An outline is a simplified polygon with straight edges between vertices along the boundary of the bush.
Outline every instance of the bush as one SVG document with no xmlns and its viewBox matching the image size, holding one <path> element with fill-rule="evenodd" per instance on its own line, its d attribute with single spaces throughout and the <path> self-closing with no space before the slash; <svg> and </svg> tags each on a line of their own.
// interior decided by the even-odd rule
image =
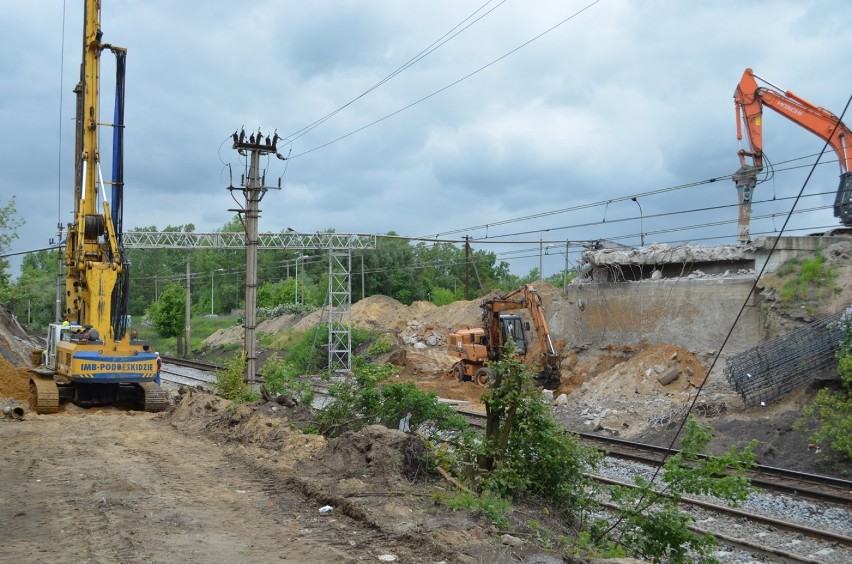
<svg viewBox="0 0 852 564">
<path fill-rule="evenodd" d="M 390 338 L 384 335 L 382 335 L 375 339 L 369 346 L 366 352 L 366 356 L 372 357 L 391 352 L 393 349 L 393 344 Z"/>
<path fill-rule="evenodd" d="M 298 379 L 300 372 L 295 366 L 274 356 L 265 363 L 261 373 L 268 391 L 274 394 L 287 396 L 294 399 L 301 405 L 310 407 L 314 398 L 314 392 L 312 384 Z"/>
<path fill-rule="evenodd" d="M 700 561 L 710 561 L 709 553 L 717 543 L 711 535 L 701 535 L 688 529 L 694 518 L 678 509 L 678 505 L 684 494 L 712 495 L 728 501 L 735 505 L 746 498 L 753 490 L 743 472 L 755 465 L 754 441 L 741 451 L 733 447 L 723 456 L 702 456 L 712 436 L 710 428 L 701 425 L 691 416 L 686 424 L 680 452 L 669 458 L 663 467 L 662 487 L 658 487 L 639 476 L 634 479 L 637 487 L 613 486 L 610 490 L 612 499 L 618 506 L 619 519 L 598 536 L 602 537 L 614 531 L 627 546 L 638 555 L 656 562 L 663 561 L 677 563 L 694 562 L 696 554 Z"/>
<path fill-rule="evenodd" d="M 447 405 L 439 403 L 436 394 L 419 390 L 410 382 L 385 383 L 399 369 L 395 366 L 364 363 L 356 363 L 353 377 L 343 382 L 334 384 L 329 388 L 330 403 L 317 416 L 318 429 L 324 436 L 335 437 L 349 431 L 356 431 L 372 424 L 380 424 L 393 429 L 402 428 L 405 432 L 425 431 L 429 434 L 449 430 L 460 431 L 467 428 L 466 422 Z"/>
<path fill-rule="evenodd" d="M 540 389 L 535 386 L 533 373 L 515 357 L 488 364 L 494 375 L 492 388 L 481 398 L 486 407 L 488 421 L 484 440 L 471 441 L 462 452 L 464 459 L 477 461 L 477 469 L 473 474 L 472 485 L 476 490 L 510 498 L 523 494 L 533 495 L 547 501 L 559 510 L 579 509 L 587 505 L 590 500 L 586 490 L 590 483 L 585 473 L 596 465 L 601 456 L 595 450 L 581 445 L 578 439 L 557 422 Z"/>
<path fill-rule="evenodd" d="M 236 403 L 246 403 L 255 401 L 259 398 L 257 392 L 253 391 L 250 385 L 244 381 L 244 377 L 246 362 L 244 351 L 238 354 L 233 356 L 226 361 L 223 368 L 216 372 L 216 380 L 214 383 L 214 387 L 217 393 L 223 397 Z"/>
<path fill-rule="evenodd" d="M 812 403 L 804 408 L 802 417 L 796 424 L 797 429 L 807 432 L 813 430 L 811 436 L 812 441 L 825 446 L 848 460 L 852 460 L 852 307 L 843 318 L 844 331 L 840 347 L 837 354 L 840 379 L 840 389 L 836 391 L 821 389 Z"/>
</svg>

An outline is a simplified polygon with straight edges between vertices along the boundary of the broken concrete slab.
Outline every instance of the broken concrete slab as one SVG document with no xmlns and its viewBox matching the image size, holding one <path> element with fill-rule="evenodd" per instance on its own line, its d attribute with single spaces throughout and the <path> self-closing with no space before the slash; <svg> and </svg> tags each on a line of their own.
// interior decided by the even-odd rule
<svg viewBox="0 0 852 564">
<path fill-rule="evenodd" d="M 680 368 L 676 366 L 672 366 L 660 374 L 657 379 L 660 384 L 665 386 L 672 382 L 678 378 L 681 372 Z"/>
</svg>

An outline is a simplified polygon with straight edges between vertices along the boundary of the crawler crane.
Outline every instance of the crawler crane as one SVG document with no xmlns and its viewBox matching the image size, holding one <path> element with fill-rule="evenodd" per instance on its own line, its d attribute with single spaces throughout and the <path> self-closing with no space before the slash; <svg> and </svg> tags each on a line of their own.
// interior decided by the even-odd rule
<svg viewBox="0 0 852 564">
<path fill-rule="evenodd" d="M 125 49 L 103 43 L 100 22 L 101 0 L 85 0 L 83 50 L 80 81 L 75 89 L 77 100 L 73 222 L 68 225 L 64 254 L 66 277 L 64 321 L 50 324 L 46 349 L 34 355 L 39 365 L 33 372 L 30 382 L 32 407 L 39 413 L 57 412 L 60 402 L 70 401 L 85 406 L 125 402 L 148 411 L 162 411 L 167 405 L 166 393 L 159 388 L 159 364 L 157 354 L 148 343 L 132 338 L 127 326 L 129 318 L 126 314 L 128 269 L 121 244 L 121 222 L 123 98 L 123 73 Z M 107 50 L 116 55 L 118 74 L 116 89 L 118 117 L 114 125 L 117 137 L 114 143 L 112 195 L 116 209 L 111 211 L 101 173 L 98 135 L 101 124 L 99 117 L 100 56 Z"/>
<path fill-rule="evenodd" d="M 536 377 L 536 383 L 548 389 L 557 389 L 561 378 L 560 368 L 561 358 L 554 348 L 540 295 L 532 285 L 525 285 L 509 293 L 485 300 L 481 306 L 484 327 L 460 328 L 448 335 L 448 354 L 459 359 L 452 368 L 453 377 L 459 381 L 472 381 L 485 386 L 492 378 L 491 370 L 485 365 L 486 361 L 496 361 L 502 358 L 507 344 L 512 340 L 515 353 L 529 365 L 540 358 L 541 368 Z M 536 331 L 537 341 L 534 347 L 529 334 L 530 325 L 519 316 L 503 312 L 528 310 Z"/>
<path fill-rule="evenodd" d="M 738 239 L 742 242 L 750 241 L 749 226 L 752 196 L 758 175 L 764 168 L 762 125 L 763 108 L 768 107 L 826 141 L 836 153 L 841 172 L 839 185 L 833 207 L 834 216 L 839 218 L 843 226 L 852 227 L 852 147 L 852 132 L 837 116 L 789 91 L 784 91 L 757 77 L 751 69 L 747 67 L 735 91 L 734 96 L 737 118 L 737 139 L 742 140 L 742 127 L 746 129 L 750 149 L 738 151 L 741 167 L 732 177 L 738 190 L 739 210 Z M 767 86 L 758 85 L 758 80 Z"/>
</svg>

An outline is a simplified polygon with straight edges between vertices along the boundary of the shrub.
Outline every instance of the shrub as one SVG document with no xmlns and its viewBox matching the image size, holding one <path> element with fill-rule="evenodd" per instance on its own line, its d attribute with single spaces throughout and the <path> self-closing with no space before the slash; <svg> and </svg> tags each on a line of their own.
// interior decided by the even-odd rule
<svg viewBox="0 0 852 564">
<path fill-rule="evenodd" d="M 736 504 L 746 498 L 753 489 L 744 474 L 745 470 L 754 466 L 756 440 L 744 449 L 732 448 L 723 456 L 702 456 L 712 436 L 710 428 L 701 425 L 691 416 L 686 424 L 680 452 L 669 458 L 663 466 L 662 488 L 638 476 L 634 478 L 637 487 L 613 486 L 610 490 L 612 499 L 618 506 L 619 519 L 606 530 L 599 534 L 599 539 L 614 531 L 627 546 L 638 555 L 656 562 L 662 561 L 678 563 L 693 562 L 696 554 L 700 561 L 710 561 L 709 553 L 717 543 L 711 535 L 701 535 L 688 529 L 694 518 L 678 509 L 678 505 L 684 494 L 697 494 L 712 495 Z"/>
<path fill-rule="evenodd" d="M 369 346 L 366 352 L 367 357 L 372 357 L 391 352 L 393 349 L 393 344 L 390 338 L 385 335 L 382 335 L 375 339 Z"/>
<path fill-rule="evenodd" d="M 226 360 L 223 368 L 216 372 L 216 380 L 214 383 L 215 390 L 219 395 L 236 403 L 246 403 L 255 401 L 259 398 L 257 392 L 253 391 L 250 385 L 244 381 L 244 376 L 246 361 L 244 352 L 239 353 Z"/>
<path fill-rule="evenodd" d="M 355 363 L 354 377 L 332 385 L 329 390 L 330 402 L 317 416 L 318 429 L 323 434 L 330 437 L 338 436 L 344 432 L 358 430 L 370 424 L 380 424 L 390 428 L 401 428 L 407 432 L 424 431 L 432 433 L 450 430 L 458 431 L 467 428 L 466 422 L 448 406 L 440 403 L 434 393 L 421 391 L 409 382 L 386 382 L 399 369 L 395 366 L 364 363 Z"/>
<path fill-rule="evenodd" d="M 487 425 L 484 439 L 467 444 L 466 458 L 477 461 L 478 470 L 474 474 L 473 484 L 476 490 L 507 497 L 528 494 L 544 499 L 560 510 L 578 509 L 588 505 L 589 497 L 586 492 L 590 480 L 584 473 L 596 465 L 601 456 L 595 450 L 580 444 L 579 439 L 557 422 L 540 389 L 535 386 L 533 373 L 517 359 L 510 357 L 488 365 L 494 375 L 492 387 L 482 398 L 487 414 Z"/>
<path fill-rule="evenodd" d="M 848 460 L 852 460 L 852 307 L 843 318 L 844 331 L 837 357 L 840 377 L 840 389 L 836 391 L 821 389 L 817 394 L 812 403 L 804 408 L 802 417 L 796 424 L 797 429 L 807 432 L 813 430 L 811 436 L 812 441 L 826 446 Z"/>
<path fill-rule="evenodd" d="M 312 383 L 297 379 L 300 372 L 296 367 L 289 363 L 274 356 L 265 363 L 261 373 L 268 391 L 274 394 L 287 396 L 296 399 L 299 404 L 310 407 L 314 398 L 314 392 Z"/>
</svg>

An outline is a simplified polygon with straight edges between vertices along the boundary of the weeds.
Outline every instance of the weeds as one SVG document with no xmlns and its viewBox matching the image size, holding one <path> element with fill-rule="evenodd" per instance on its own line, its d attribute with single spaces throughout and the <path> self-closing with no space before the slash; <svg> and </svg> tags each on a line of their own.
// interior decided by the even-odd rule
<svg viewBox="0 0 852 564">
<path fill-rule="evenodd" d="M 227 359 L 222 369 L 216 372 L 216 380 L 214 383 L 214 387 L 217 393 L 223 397 L 235 403 L 249 403 L 257 400 L 258 396 L 257 392 L 253 391 L 250 385 L 244 381 L 244 376 L 246 363 L 245 354 L 241 352 Z"/>
<path fill-rule="evenodd" d="M 840 390 L 834 391 L 823 388 L 817 394 L 812 403 L 804 408 L 802 417 L 796 424 L 797 429 L 804 432 L 811 432 L 811 441 L 824 445 L 848 460 L 852 460 L 852 307 L 843 319 L 845 329 L 838 353 L 838 371 L 840 375 Z"/>
<path fill-rule="evenodd" d="M 779 291 L 778 296 L 782 303 L 789 305 L 801 300 L 811 298 L 822 299 L 831 295 L 834 291 L 834 284 L 837 274 L 835 268 L 825 267 L 825 257 L 820 253 L 816 253 L 812 258 L 804 259 L 792 259 L 777 270 L 776 275 L 783 277 L 788 277 Z"/>
<path fill-rule="evenodd" d="M 296 400 L 300 405 L 311 406 L 314 398 L 314 392 L 312 384 L 298 379 L 299 371 L 291 364 L 274 356 L 265 363 L 261 372 L 267 390 L 274 394 L 287 396 Z"/>
<path fill-rule="evenodd" d="M 507 530 L 511 527 L 508 515 L 511 508 L 511 502 L 498 496 L 487 494 L 478 495 L 470 491 L 458 490 L 451 493 L 437 492 L 433 498 L 436 503 L 455 511 L 465 509 L 477 514 L 485 515 L 497 529 Z"/>
</svg>

